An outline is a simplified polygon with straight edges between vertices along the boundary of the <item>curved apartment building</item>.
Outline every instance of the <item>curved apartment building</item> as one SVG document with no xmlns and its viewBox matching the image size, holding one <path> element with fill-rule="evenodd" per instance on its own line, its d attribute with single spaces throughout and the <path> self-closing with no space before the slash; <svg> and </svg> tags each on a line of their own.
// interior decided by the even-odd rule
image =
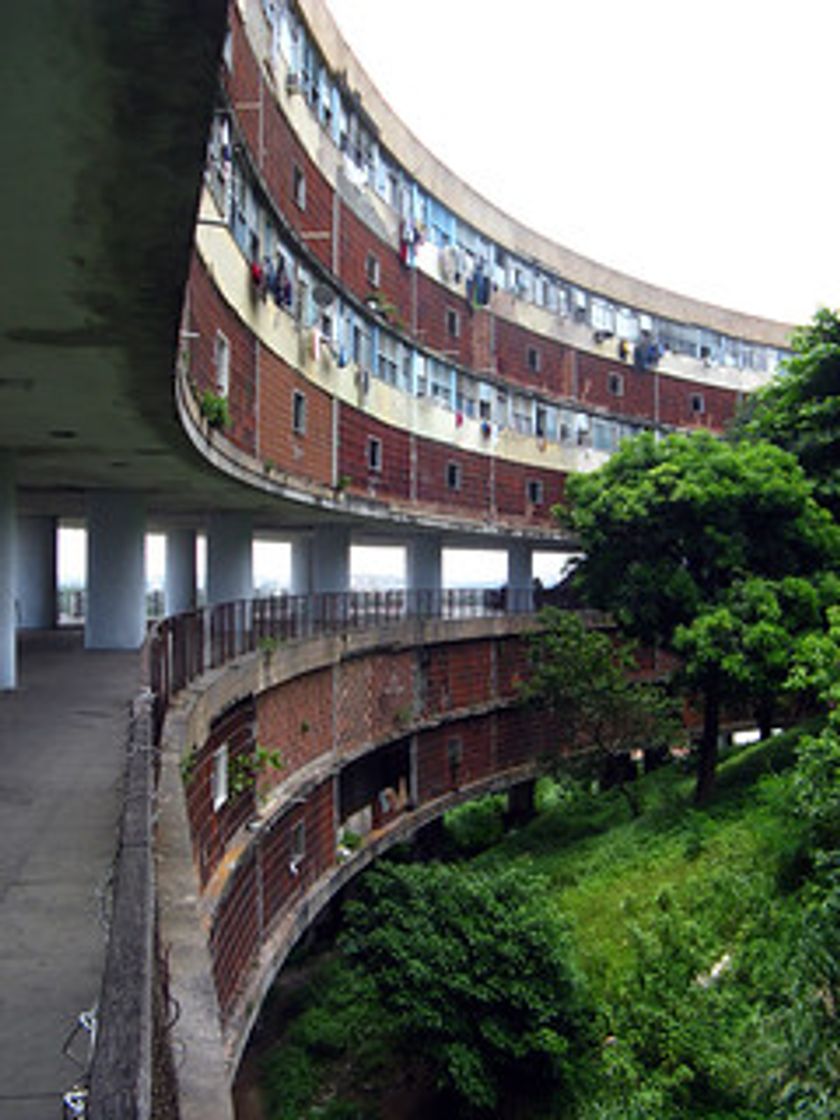
<svg viewBox="0 0 840 1120">
<path fill-rule="evenodd" d="M 179 368 L 181 413 L 195 440 L 224 471 L 338 518 L 359 515 L 381 532 L 479 534 L 545 547 L 555 536 L 550 507 L 562 500 L 567 473 L 597 468 L 624 438 L 642 430 L 725 429 L 742 398 L 772 375 L 786 344 L 789 327 L 687 299 L 588 261 L 513 221 L 441 165 L 396 118 L 351 54 L 322 0 L 245 0 L 232 4 L 184 310 Z"/>
</svg>

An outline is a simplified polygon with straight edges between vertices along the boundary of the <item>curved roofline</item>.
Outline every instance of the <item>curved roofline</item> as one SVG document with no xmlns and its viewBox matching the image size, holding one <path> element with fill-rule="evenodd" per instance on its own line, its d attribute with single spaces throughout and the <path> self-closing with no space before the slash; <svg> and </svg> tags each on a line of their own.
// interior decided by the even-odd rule
<svg viewBox="0 0 840 1120">
<path fill-rule="evenodd" d="M 483 234 L 525 260 L 534 261 L 564 279 L 621 304 L 685 324 L 700 325 L 730 336 L 785 349 L 795 325 L 719 306 L 657 286 L 597 262 L 555 242 L 504 212 L 452 171 L 430 151 L 399 118 L 356 57 L 324 0 L 296 0 L 301 16 L 311 32 L 333 74 L 345 74 L 348 88 L 359 95 L 361 108 L 377 125 L 380 142 L 419 184 Z M 243 7 L 248 0 L 238 0 Z"/>
</svg>

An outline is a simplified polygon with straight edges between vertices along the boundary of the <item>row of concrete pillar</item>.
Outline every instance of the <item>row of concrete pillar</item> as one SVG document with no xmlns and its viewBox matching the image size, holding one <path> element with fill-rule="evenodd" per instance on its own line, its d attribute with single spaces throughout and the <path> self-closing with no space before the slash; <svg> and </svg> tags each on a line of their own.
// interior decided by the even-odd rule
<svg viewBox="0 0 840 1120">
<path fill-rule="evenodd" d="M 146 516 L 141 494 L 95 491 L 87 499 L 87 589 L 85 647 L 92 649 L 137 649 L 143 641 L 146 625 L 145 552 Z M 16 687 L 16 632 L 18 628 L 50 628 L 56 623 L 56 558 L 57 520 L 52 517 L 17 517 L 13 475 L 0 460 L 0 689 Z M 210 605 L 249 597 L 253 594 L 252 525 L 247 513 L 229 512 L 211 515 L 207 521 L 207 601 Z M 350 528 L 327 523 L 292 543 L 292 592 L 341 592 L 350 589 Z M 194 608 L 196 596 L 196 530 L 175 527 L 166 534 L 165 609 L 168 615 Z M 443 538 L 438 534 L 416 535 L 408 541 L 406 582 L 409 589 L 441 590 Z M 532 554 L 527 542 L 515 541 L 508 544 L 508 582 L 511 587 L 530 587 Z"/>
</svg>

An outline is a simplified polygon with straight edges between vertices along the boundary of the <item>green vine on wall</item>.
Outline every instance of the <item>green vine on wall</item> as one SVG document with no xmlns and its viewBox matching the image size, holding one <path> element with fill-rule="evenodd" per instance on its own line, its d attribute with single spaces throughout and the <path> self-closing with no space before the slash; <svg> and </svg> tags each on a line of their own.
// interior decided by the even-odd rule
<svg viewBox="0 0 840 1120">
<path fill-rule="evenodd" d="M 255 787 L 259 774 L 266 770 L 280 771 L 284 765 L 279 751 L 256 745 L 253 751 L 236 755 L 229 760 L 228 771 L 228 786 L 231 792 L 236 795 L 242 794 Z"/>
</svg>

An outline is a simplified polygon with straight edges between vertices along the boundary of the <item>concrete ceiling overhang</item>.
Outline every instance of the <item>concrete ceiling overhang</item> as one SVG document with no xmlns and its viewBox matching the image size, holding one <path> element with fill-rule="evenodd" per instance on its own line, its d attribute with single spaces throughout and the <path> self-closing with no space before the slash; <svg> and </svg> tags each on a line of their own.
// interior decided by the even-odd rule
<svg viewBox="0 0 840 1120">
<path fill-rule="evenodd" d="M 11 449 L 21 502 L 67 510 L 75 494 L 96 487 L 144 490 L 153 503 L 176 504 L 213 485 L 212 472 L 205 469 L 181 432 L 173 405 L 173 368 L 208 127 L 217 87 L 217 70 L 226 23 L 226 0 L 28 0 L 4 10 L 0 66 L 4 174 L 0 178 L 0 448 Z"/>
</svg>

